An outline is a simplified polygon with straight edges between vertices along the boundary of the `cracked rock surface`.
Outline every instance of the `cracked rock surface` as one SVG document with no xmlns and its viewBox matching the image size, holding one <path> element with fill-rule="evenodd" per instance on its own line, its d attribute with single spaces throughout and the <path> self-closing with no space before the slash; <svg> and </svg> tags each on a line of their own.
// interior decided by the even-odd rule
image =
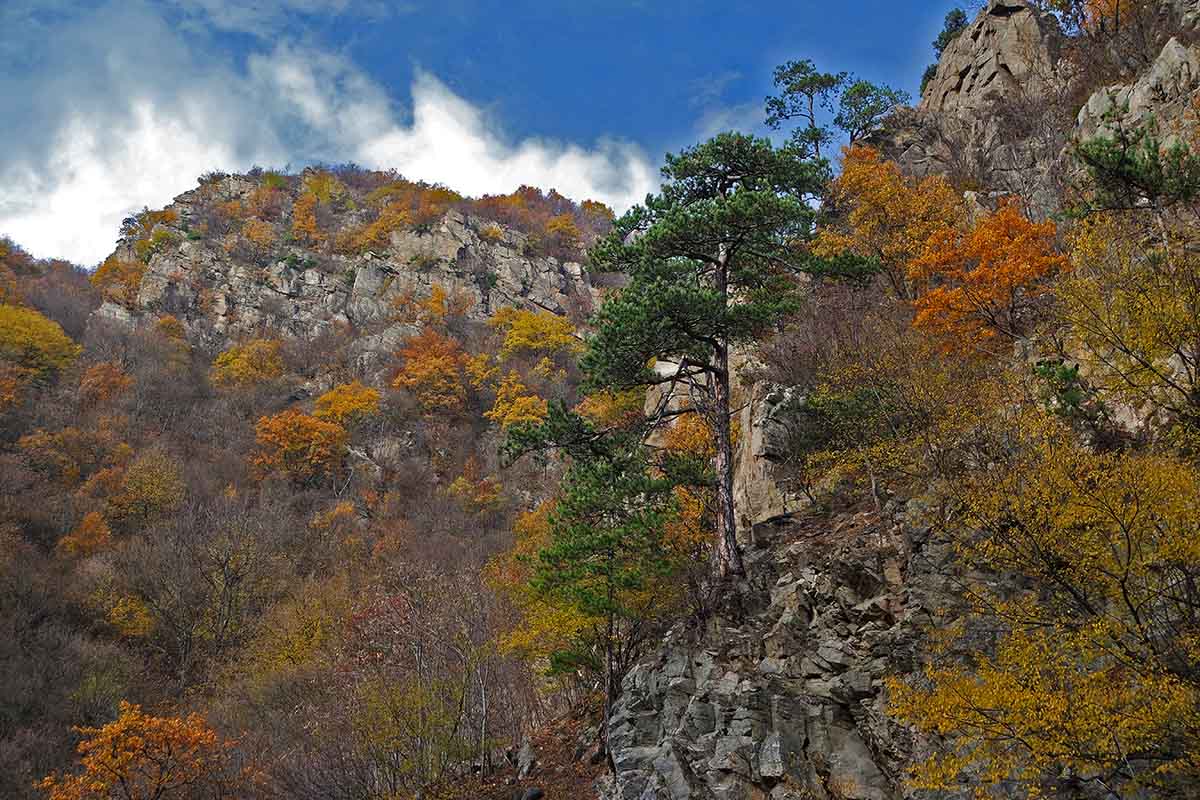
<svg viewBox="0 0 1200 800">
<path fill-rule="evenodd" d="M 923 754 L 922 743 L 886 716 L 886 677 L 914 671 L 925 628 L 951 596 L 951 551 L 916 522 L 915 508 L 881 516 L 868 512 L 830 517 L 812 516 L 760 526 L 746 555 L 748 575 L 731 605 L 714 614 L 702 631 L 675 628 L 655 655 L 629 673 L 608 732 L 615 773 L 601 790 L 611 800 L 801 800 L 889 800 L 906 797 L 902 779 L 906 766 Z"/>
</svg>

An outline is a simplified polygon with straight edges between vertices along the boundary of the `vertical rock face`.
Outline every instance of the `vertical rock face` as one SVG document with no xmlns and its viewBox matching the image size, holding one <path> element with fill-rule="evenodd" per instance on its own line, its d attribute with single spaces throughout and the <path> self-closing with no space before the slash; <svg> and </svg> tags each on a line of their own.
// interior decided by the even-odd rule
<svg viewBox="0 0 1200 800">
<path fill-rule="evenodd" d="M 704 631 L 673 630 L 655 656 L 629 673 L 609 729 L 614 774 L 603 790 L 613 800 L 798 800 L 802 799 L 889 800 L 906 796 L 902 783 L 903 768 L 921 752 L 910 733 L 887 718 L 885 677 L 910 672 L 917 662 L 923 627 L 949 598 L 950 547 L 933 541 L 908 511 L 879 518 L 863 515 L 761 526 L 747 554 L 748 578 L 733 603 L 715 614 Z"/>
<path fill-rule="evenodd" d="M 1059 191 L 1059 164 L 1070 127 L 1070 111 L 1061 100 L 1068 83 L 1058 70 L 1065 39 L 1056 20 L 1021 0 L 993 0 L 945 50 L 918 106 L 896 115 L 889 128 L 871 142 L 913 175 L 947 174 L 960 183 L 1021 195 L 1035 211 L 1047 212 L 1054 209 Z"/>
<path fill-rule="evenodd" d="M 952 115 L 975 113 L 990 106 L 996 97 L 1017 92 L 1039 92 L 1052 79 L 1061 41 L 1058 25 L 1050 16 L 1041 14 L 1021 0 L 991 0 L 986 9 L 945 50 L 939 62 L 935 77 L 929 82 L 918 105 L 919 110 Z"/>
</svg>

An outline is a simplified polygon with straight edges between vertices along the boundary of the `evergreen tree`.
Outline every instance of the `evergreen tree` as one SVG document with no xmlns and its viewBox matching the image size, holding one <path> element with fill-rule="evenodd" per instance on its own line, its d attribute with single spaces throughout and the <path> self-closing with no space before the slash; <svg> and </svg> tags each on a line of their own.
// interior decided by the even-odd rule
<svg viewBox="0 0 1200 800">
<path fill-rule="evenodd" d="M 604 732 L 623 677 L 639 654 L 649 628 L 647 601 L 661 599 L 654 589 L 674 568 L 663 541 L 664 526 L 669 513 L 671 480 L 653 476 L 647 468 L 648 459 L 639 446 L 627 447 L 611 438 L 593 450 L 591 457 L 574 460 L 563 481 L 550 522 L 551 544 L 540 552 L 532 585 L 535 590 L 581 612 L 585 617 L 603 620 L 603 629 L 591 633 L 587 645 L 599 640 L 604 664 L 591 663 L 595 654 L 579 648 L 554 653 L 551 667 L 562 671 L 582 666 L 604 677 Z"/>
<path fill-rule="evenodd" d="M 789 120 L 800 120 L 803 125 L 793 132 L 792 143 L 806 153 L 821 159 L 821 146 L 830 143 L 834 138 L 827 127 L 819 123 L 819 110 L 833 113 L 836 97 L 848 80 L 847 73 L 821 73 L 810 59 L 789 61 L 775 69 L 773 79 L 780 95 L 766 98 L 767 126 L 776 130 Z"/>
<path fill-rule="evenodd" d="M 815 213 L 811 204 L 829 180 L 828 165 L 793 145 L 777 149 L 764 139 L 728 132 L 667 159 L 662 190 L 616 222 L 613 234 L 592 251 L 592 261 L 601 269 L 627 274 L 629 283 L 601 307 L 593 321 L 595 328 L 582 364 L 591 388 L 618 390 L 662 385 L 668 395 L 685 390 L 694 408 L 707 416 L 715 435 L 716 526 L 715 573 L 722 579 L 743 573 L 735 535 L 730 387 L 730 348 L 759 338 L 796 305 L 795 272 L 806 264 L 802 245 L 811 235 Z"/>
</svg>

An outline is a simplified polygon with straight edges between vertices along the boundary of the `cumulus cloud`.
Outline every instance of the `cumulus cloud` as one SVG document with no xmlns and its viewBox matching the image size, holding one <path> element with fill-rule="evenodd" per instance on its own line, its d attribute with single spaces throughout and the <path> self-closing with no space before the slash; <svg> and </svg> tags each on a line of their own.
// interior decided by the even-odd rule
<svg viewBox="0 0 1200 800">
<path fill-rule="evenodd" d="M 583 145 L 536 139 L 512 141 L 488 115 L 429 74 L 419 73 L 411 90 L 411 105 L 400 106 L 391 94 L 344 57 L 309 45 L 281 43 L 236 62 L 213 50 L 212 40 L 182 32 L 155 6 L 116 2 L 90 11 L 62 7 L 53 15 L 28 16 L 23 20 L 54 32 L 34 51 L 18 48 L 0 32 L 0 102 L 17 112 L 0 123 L 0 235 L 10 236 L 35 254 L 94 264 L 111 251 L 121 217 L 144 206 L 157 207 L 194 185 L 197 176 L 211 169 L 243 170 L 253 165 L 296 165 L 316 161 L 352 161 L 374 168 L 395 168 L 407 177 L 442 183 L 468 194 L 507 192 L 522 183 L 555 188 L 570 197 L 598 199 L 623 210 L 654 188 L 655 173 L 638 147 L 613 139 Z M 250 6 L 253 16 L 226 19 L 226 27 L 266 26 L 280 4 L 261 2 Z M 349 0 L 285 0 L 286 10 L 345 6 Z M 188 0 L 212 17 L 236 6 L 215 0 Z M 12 30 L 11 19 L 0 13 L 0 29 Z"/>
</svg>

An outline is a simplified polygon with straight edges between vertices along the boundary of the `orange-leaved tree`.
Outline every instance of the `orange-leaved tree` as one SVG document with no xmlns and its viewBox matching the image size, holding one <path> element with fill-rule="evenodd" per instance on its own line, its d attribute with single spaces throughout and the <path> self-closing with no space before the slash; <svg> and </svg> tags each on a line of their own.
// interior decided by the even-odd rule
<svg viewBox="0 0 1200 800">
<path fill-rule="evenodd" d="M 59 552 L 69 556 L 90 556 L 105 548 L 111 542 L 111 531 L 103 515 L 93 510 L 86 515 L 72 533 L 62 538 L 58 544 Z"/>
<path fill-rule="evenodd" d="M 310 483 L 339 469 L 345 456 L 347 433 L 340 425 L 305 414 L 295 409 L 288 409 L 274 415 L 261 417 L 256 426 L 256 438 L 258 449 L 251 461 L 261 475 L 282 474 L 299 483 Z"/>
<path fill-rule="evenodd" d="M 467 399 L 463 373 L 467 357 L 458 341 L 427 326 L 420 334 L 409 339 L 399 353 L 405 363 L 392 384 L 397 388 L 409 389 L 427 413 L 461 411 Z"/>
<path fill-rule="evenodd" d="M 142 279 L 147 267 L 143 262 L 123 259 L 114 254 L 99 265 L 90 277 L 91 282 L 102 294 L 105 299 L 127 307 L 132 308 L 136 302 Z"/>
<path fill-rule="evenodd" d="M 942 229 L 928 239 L 924 253 L 910 265 L 909 276 L 922 290 L 915 302 L 916 309 L 915 326 L 942 337 L 957 347 L 975 347 L 997 336 L 1018 339 L 1027 332 L 1037 300 L 1048 291 L 1047 278 L 1068 267 L 1068 259 L 1055 251 L 1056 226 L 1050 221 L 1035 223 L 1024 217 L 1012 200 L 1005 200 L 993 214 L 982 216 L 967 230 Z"/>
<path fill-rule="evenodd" d="M 50 800 L 170 800 L 174 798 L 232 798 L 248 794 L 256 779 L 252 770 L 238 767 L 232 751 L 233 743 L 221 738 L 202 717 L 194 713 L 184 717 L 158 717 L 143 712 L 140 706 L 121 701 L 117 719 L 101 727 L 82 727 L 74 729 L 86 738 L 79 744 L 80 770 L 73 774 L 47 776 L 38 784 Z"/>
</svg>

